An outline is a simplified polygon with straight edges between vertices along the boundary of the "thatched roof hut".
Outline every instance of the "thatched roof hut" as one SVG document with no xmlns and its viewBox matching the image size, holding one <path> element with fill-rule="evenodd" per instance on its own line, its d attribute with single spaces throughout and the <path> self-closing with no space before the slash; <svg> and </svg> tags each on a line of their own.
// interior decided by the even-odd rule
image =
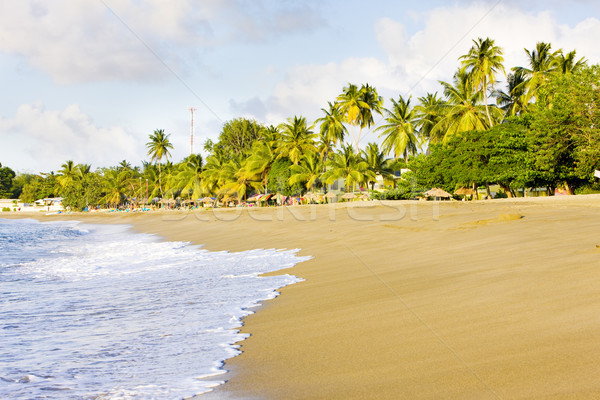
<svg viewBox="0 0 600 400">
<path fill-rule="evenodd" d="M 473 189 L 464 187 L 461 187 L 454 192 L 455 195 L 471 195 L 475 194 L 475 191 Z"/>
<path fill-rule="evenodd" d="M 438 198 L 451 198 L 452 196 L 451 194 L 439 188 L 433 188 L 423 193 L 424 196 Z"/>
</svg>

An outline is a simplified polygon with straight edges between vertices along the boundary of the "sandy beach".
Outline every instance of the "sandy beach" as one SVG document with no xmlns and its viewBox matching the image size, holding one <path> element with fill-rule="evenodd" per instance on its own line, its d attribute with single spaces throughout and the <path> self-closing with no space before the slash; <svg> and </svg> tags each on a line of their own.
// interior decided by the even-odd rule
<svg viewBox="0 0 600 400">
<path fill-rule="evenodd" d="M 293 399 L 430 399 L 449 398 L 472 399 L 599 399 L 600 393 L 600 195 L 566 197 L 505 199 L 475 202 L 363 202 L 329 205 L 185 212 L 36 216 L 42 220 L 71 218 L 91 223 L 131 223 L 136 230 L 204 245 L 207 250 L 239 251 L 258 248 L 301 249 L 300 254 L 314 257 L 282 272 L 297 275 L 306 281 L 284 288 L 277 299 L 266 302 L 258 312 L 245 319 L 244 331 L 253 335 L 241 344 L 243 354 L 226 362 L 228 383 L 216 389 L 210 398 Z"/>
</svg>

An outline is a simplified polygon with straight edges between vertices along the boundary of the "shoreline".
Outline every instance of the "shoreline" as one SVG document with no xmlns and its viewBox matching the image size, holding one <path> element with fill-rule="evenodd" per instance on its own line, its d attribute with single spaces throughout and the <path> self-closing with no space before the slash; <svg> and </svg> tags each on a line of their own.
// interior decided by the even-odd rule
<svg viewBox="0 0 600 400">
<path fill-rule="evenodd" d="M 306 280 L 283 288 L 275 301 L 264 301 L 256 313 L 244 318 L 241 332 L 253 335 L 241 343 L 242 354 L 225 362 L 227 383 L 198 398 L 449 398 L 589 398 L 600 394 L 596 362 L 600 355 L 598 313 L 600 309 L 600 236 L 600 195 L 459 202 L 385 202 L 381 204 L 339 203 L 333 207 L 327 205 L 290 207 L 285 209 L 265 208 L 186 212 L 39 215 L 39 220 L 76 219 L 86 223 L 130 224 L 135 230 L 202 245 L 207 250 L 241 251 L 255 248 L 300 249 L 299 256 L 310 255 L 314 258 L 274 274 L 294 274 Z"/>
</svg>

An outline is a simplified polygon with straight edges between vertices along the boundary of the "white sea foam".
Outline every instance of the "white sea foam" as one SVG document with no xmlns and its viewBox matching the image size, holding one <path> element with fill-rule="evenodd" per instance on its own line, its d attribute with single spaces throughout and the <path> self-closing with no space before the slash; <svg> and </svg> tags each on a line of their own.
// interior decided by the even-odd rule
<svg viewBox="0 0 600 400">
<path fill-rule="evenodd" d="M 74 223 L 40 223 L 33 221 L 8 221 L 0 219 L 0 326 L 0 398 L 22 399 L 37 398 L 56 399 L 75 398 L 122 399 L 178 399 L 205 392 L 222 383 L 223 360 L 240 353 L 235 343 L 247 336 L 234 329 L 259 301 L 275 297 L 279 288 L 297 282 L 299 278 L 289 275 L 265 277 L 260 274 L 290 267 L 307 258 L 296 256 L 297 251 L 255 250 L 240 253 L 210 252 L 182 242 L 164 242 L 151 235 L 131 233 L 125 226 L 93 226 Z"/>
</svg>

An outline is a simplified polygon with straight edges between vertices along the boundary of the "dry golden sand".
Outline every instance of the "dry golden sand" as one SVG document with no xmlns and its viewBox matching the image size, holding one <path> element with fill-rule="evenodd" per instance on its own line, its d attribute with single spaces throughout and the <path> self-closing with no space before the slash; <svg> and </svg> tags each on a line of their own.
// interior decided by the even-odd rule
<svg viewBox="0 0 600 400">
<path fill-rule="evenodd" d="M 118 218 L 111 216 L 68 217 L 89 222 L 130 223 L 138 230 L 159 234 L 171 240 L 186 240 L 205 245 L 208 250 L 242 250 L 258 248 L 301 248 L 300 254 L 314 257 L 283 272 L 298 275 L 306 281 L 284 288 L 280 297 L 267 303 L 256 313 L 246 318 L 243 330 L 253 335 L 242 343 L 243 354 L 227 362 L 229 382 L 216 390 L 210 398 L 311 399 L 529 399 L 600 398 L 600 196 L 579 196 L 573 197 L 437 203 L 426 202 L 355 203 L 354 207 L 309 206 L 281 209 L 227 210 L 135 215 Z"/>
</svg>

